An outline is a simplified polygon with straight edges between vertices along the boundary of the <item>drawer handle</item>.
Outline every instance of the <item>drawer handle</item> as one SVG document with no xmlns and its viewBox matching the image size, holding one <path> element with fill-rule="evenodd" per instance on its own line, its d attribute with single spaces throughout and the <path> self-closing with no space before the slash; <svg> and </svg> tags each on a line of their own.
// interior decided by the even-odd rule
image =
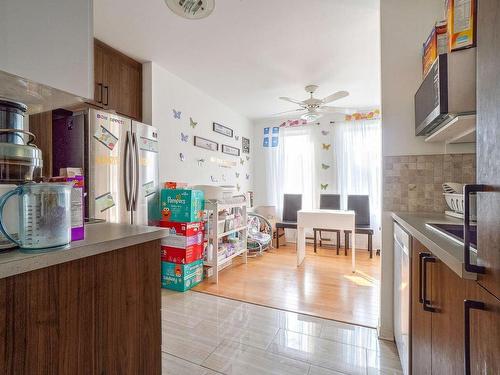
<svg viewBox="0 0 500 375">
<path fill-rule="evenodd" d="M 476 184 L 466 184 L 464 187 L 464 222 L 463 226 L 464 240 L 464 267 L 467 272 L 478 273 L 483 275 L 486 271 L 484 266 L 475 265 L 470 263 L 470 203 L 470 194 L 472 193 L 493 191 L 492 187 L 486 185 Z"/>
<path fill-rule="evenodd" d="M 470 310 L 472 309 L 481 310 L 485 310 L 485 304 L 482 302 L 470 300 L 464 300 L 464 375 L 471 375 L 470 356 Z"/>
<path fill-rule="evenodd" d="M 423 307 L 424 311 L 433 312 L 437 310 L 431 306 L 430 302 L 427 298 L 427 264 L 430 263 L 435 263 L 437 259 L 431 256 L 424 256 L 423 259 L 423 297 Z"/>
<path fill-rule="evenodd" d="M 419 302 L 423 304 L 424 300 L 422 292 L 422 269 L 423 267 L 422 262 L 423 258 L 427 256 L 431 256 L 431 254 L 426 252 L 420 252 L 419 255 Z"/>
</svg>

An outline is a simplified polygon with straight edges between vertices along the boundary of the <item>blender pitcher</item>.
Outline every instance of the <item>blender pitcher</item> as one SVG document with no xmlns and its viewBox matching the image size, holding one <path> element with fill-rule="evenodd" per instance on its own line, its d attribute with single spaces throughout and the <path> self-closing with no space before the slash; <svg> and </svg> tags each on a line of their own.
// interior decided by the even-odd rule
<svg viewBox="0 0 500 375">
<path fill-rule="evenodd" d="M 19 186 L 15 189 L 6 193 L 0 197 L 0 230 L 5 237 L 23 249 L 28 250 L 37 250 L 51 248 L 62 247 L 70 243 L 71 239 L 71 197 L 72 184 L 64 183 L 30 183 L 28 184 Z M 4 209 L 9 198 L 18 195 L 19 221 L 19 231 L 17 240 L 7 232 L 5 226 Z"/>
</svg>

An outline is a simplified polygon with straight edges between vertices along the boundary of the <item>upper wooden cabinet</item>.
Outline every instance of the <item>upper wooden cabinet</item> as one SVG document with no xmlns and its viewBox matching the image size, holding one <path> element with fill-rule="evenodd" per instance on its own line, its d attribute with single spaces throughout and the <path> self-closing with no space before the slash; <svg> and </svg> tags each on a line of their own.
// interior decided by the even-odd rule
<svg viewBox="0 0 500 375">
<path fill-rule="evenodd" d="M 122 115 L 141 121 L 142 115 L 142 64 L 130 58 L 99 41 L 95 39 L 94 56 L 94 104 L 103 108 L 113 110 Z"/>
</svg>

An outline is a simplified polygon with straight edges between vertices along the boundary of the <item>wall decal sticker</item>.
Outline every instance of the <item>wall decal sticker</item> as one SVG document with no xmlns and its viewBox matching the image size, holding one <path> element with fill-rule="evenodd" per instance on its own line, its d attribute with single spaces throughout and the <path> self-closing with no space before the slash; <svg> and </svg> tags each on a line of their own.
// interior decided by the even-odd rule
<svg viewBox="0 0 500 375">
<path fill-rule="evenodd" d="M 236 179 L 237 178 L 239 178 L 240 174 L 239 172 L 235 172 Z"/>
<path fill-rule="evenodd" d="M 241 188 L 239 184 L 237 184 L 236 186 L 237 188 L 238 193 L 239 192 Z"/>
<path fill-rule="evenodd" d="M 330 168 L 330 165 L 329 165 L 322 163 L 321 165 L 322 169 L 326 170 Z"/>
<path fill-rule="evenodd" d="M 249 161 L 250 161 L 250 156 L 246 156 L 246 160 Z"/>
<path fill-rule="evenodd" d="M 189 136 L 188 134 L 183 134 L 185 133 L 181 132 L 181 141 L 184 142 L 188 142 Z"/>
<path fill-rule="evenodd" d="M 173 111 L 173 115 L 174 119 L 181 119 L 181 111 L 176 111 L 174 108 Z"/>
<path fill-rule="evenodd" d="M 242 158 L 240 158 L 240 164 L 243 165 L 244 165 L 244 159 Z"/>
<path fill-rule="evenodd" d="M 239 141 L 240 137 L 241 136 L 237 136 L 235 135 L 234 137 L 236 141 Z"/>
<path fill-rule="evenodd" d="M 249 180 L 250 178 L 250 174 L 246 174 L 246 180 Z"/>
<path fill-rule="evenodd" d="M 212 175 L 213 176 L 210 176 L 212 182 L 216 182 L 214 183 L 218 182 L 218 179 L 216 178 Z"/>
<path fill-rule="evenodd" d="M 195 122 L 192 118 L 191 116 L 190 118 L 190 125 L 193 129 L 196 128 L 196 127 L 198 123 L 199 122 Z"/>
<path fill-rule="evenodd" d="M 322 149 L 325 150 L 329 151 L 328 150 L 330 149 L 331 145 L 332 144 L 327 144 L 323 143 L 322 145 Z"/>
<path fill-rule="evenodd" d="M 198 166 L 203 166 L 203 163 L 205 163 L 205 159 L 201 158 L 202 159 L 197 159 Z"/>
<path fill-rule="evenodd" d="M 327 189 L 329 184 L 320 184 L 321 186 L 321 190 L 326 190 Z"/>
<path fill-rule="evenodd" d="M 184 162 L 185 161 L 185 157 L 183 153 L 179 153 L 179 158 L 181 162 Z"/>
<path fill-rule="evenodd" d="M 325 130 L 322 130 L 321 133 L 323 136 L 327 136 L 330 132 Z"/>
</svg>

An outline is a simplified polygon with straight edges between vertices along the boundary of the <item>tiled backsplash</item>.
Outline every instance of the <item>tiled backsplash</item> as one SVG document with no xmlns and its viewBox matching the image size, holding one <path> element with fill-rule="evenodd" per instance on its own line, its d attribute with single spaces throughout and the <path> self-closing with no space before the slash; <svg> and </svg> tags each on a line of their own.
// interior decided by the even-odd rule
<svg viewBox="0 0 500 375">
<path fill-rule="evenodd" d="M 432 212 L 444 212 L 447 206 L 443 196 L 442 184 L 446 182 L 469 183 L 475 183 L 476 171 L 476 165 L 475 154 L 454 154 L 448 155 L 402 156 L 394 156 L 384 157 L 383 174 L 383 203 L 385 211 Z"/>
</svg>

